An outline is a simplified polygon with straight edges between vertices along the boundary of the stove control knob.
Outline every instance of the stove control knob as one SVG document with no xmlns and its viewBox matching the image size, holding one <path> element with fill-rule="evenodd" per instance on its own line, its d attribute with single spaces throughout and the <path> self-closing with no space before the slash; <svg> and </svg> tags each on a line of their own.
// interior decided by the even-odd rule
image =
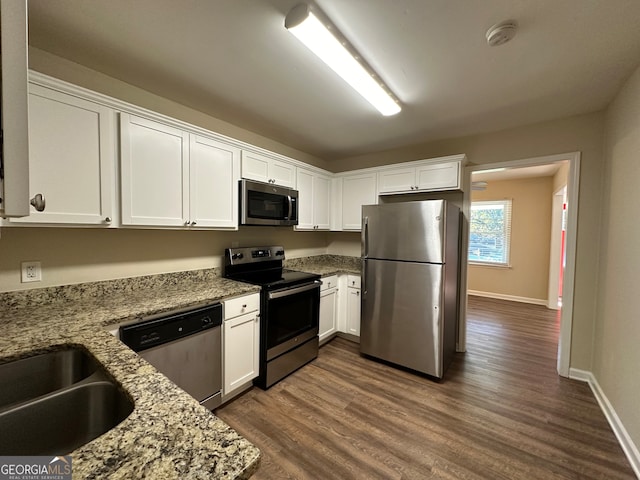
<svg viewBox="0 0 640 480">
<path fill-rule="evenodd" d="M 234 253 L 236 254 L 232 254 L 232 259 L 241 259 L 245 256 L 241 253 Z"/>
<path fill-rule="evenodd" d="M 279 250 L 275 252 L 275 255 L 278 256 L 283 256 L 284 254 L 284 250 Z"/>
</svg>

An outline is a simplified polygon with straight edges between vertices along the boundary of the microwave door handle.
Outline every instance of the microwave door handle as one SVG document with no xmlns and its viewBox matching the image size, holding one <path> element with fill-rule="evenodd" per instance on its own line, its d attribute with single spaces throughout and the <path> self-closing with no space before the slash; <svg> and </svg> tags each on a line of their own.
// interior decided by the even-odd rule
<svg viewBox="0 0 640 480">
<path fill-rule="evenodd" d="M 288 217 L 286 217 L 290 220 L 292 219 L 293 211 L 293 201 L 291 195 L 287 195 L 288 205 Z"/>
</svg>

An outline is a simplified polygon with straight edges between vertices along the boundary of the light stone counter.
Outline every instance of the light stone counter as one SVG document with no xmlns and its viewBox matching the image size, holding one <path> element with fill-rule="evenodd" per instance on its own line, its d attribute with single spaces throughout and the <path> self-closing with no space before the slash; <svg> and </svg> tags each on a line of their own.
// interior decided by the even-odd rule
<svg viewBox="0 0 640 480">
<path fill-rule="evenodd" d="M 316 256 L 291 259 L 286 259 L 284 263 L 285 268 L 311 273 L 318 274 L 324 277 L 341 273 L 360 275 L 361 271 L 361 259 L 358 257 L 354 257 L 335 255 L 330 255 L 326 254 Z"/>
<path fill-rule="evenodd" d="M 259 466 L 260 451 L 105 330 L 106 325 L 131 321 L 153 314 L 259 291 L 258 287 L 219 278 L 217 269 L 181 273 L 0 294 L 0 363 L 54 349 L 62 345 L 80 345 L 96 357 L 134 402 L 134 410 L 124 421 L 103 435 L 72 452 L 73 479 L 244 479 L 249 477 Z"/>
</svg>

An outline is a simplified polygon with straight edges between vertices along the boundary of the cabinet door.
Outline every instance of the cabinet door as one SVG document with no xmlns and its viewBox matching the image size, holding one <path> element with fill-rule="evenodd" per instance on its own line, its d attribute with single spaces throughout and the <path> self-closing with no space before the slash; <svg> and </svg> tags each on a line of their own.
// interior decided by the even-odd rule
<svg viewBox="0 0 640 480">
<path fill-rule="evenodd" d="M 297 174 L 297 189 L 299 193 L 298 204 L 299 223 L 296 227 L 296 230 L 309 230 L 314 229 L 314 174 L 308 170 L 298 169 Z"/>
<path fill-rule="evenodd" d="M 320 299 L 319 335 L 319 341 L 321 342 L 337 331 L 337 320 L 336 316 L 337 308 L 337 289 L 333 288 L 321 292 Z"/>
<path fill-rule="evenodd" d="M 183 226 L 188 222 L 188 133 L 166 125 L 127 114 L 120 114 L 121 140 L 121 183 L 122 225 Z"/>
<path fill-rule="evenodd" d="M 445 163 L 421 166 L 416 169 L 417 185 L 419 190 L 445 190 L 460 189 L 460 180 L 459 176 L 460 162 L 453 162 L 451 163 Z"/>
<path fill-rule="evenodd" d="M 379 194 L 392 193 L 397 193 L 410 192 L 414 190 L 416 186 L 416 172 L 415 168 L 401 168 L 385 171 L 378 172 L 378 190 Z"/>
<path fill-rule="evenodd" d="M 268 156 L 243 150 L 242 153 L 242 178 L 250 179 L 268 183 L 274 183 L 281 186 L 294 187 L 296 179 L 296 170 L 295 166 Z"/>
<path fill-rule="evenodd" d="M 113 110 L 82 99 L 47 89 L 37 85 L 31 85 L 29 96 L 29 186 L 31 197 L 40 192 L 45 198 L 46 205 L 44 212 L 31 211 L 30 216 L 13 220 L 12 223 L 51 223 L 108 225 L 112 216 L 112 197 L 114 190 L 113 176 L 115 155 L 114 138 L 114 115 Z"/>
<path fill-rule="evenodd" d="M 330 214 L 331 208 L 330 197 L 331 181 L 330 177 L 320 175 L 316 175 L 314 179 L 314 198 L 313 202 L 314 212 L 314 224 L 318 230 L 330 230 Z"/>
<path fill-rule="evenodd" d="M 189 193 L 189 222 L 191 226 L 204 227 L 237 228 L 238 224 L 238 188 L 240 157 L 240 149 L 212 139 L 190 134 L 189 167 L 190 184 Z"/>
<path fill-rule="evenodd" d="M 258 154 L 242 150 L 241 170 L 242 178 L 244 178 L 268 183 L 270 179 L 269 174 L 269 168 L 270 160 L 268 157 Z"/>
<path fill-rule="evenodd" d="M 356 288 L 348 288 L 347 305 L 347 333 L 356 336 L 360 336 L 360 314 L 361 306 L 360 289 Z"/>
<path fill-rule="evenodd" d="M 343 225 L 343 230 L 353 230 L 360 231 L 361 227 L 362 205 L 367 205 L 376 204 L 376 173 L 343 177 L 343 193 L 342 197 L 343 205 L 342 209 Z"/>
<path fill-rule="evenodd" d="M 248 313 L 224 322 L 224 378 L 223 395 L 226 395 L 258 376 L 259 370 L 259 319 L 258 312 Z"/>
<path fill-rule="evenodd" d="M 275 184 L 293 188 L 295 188 L 296 172 L 296 168 L 294 165 L 276 160 L 272 160 L 270 167 L 270 171 L 269 175 Z"/>
</svg>

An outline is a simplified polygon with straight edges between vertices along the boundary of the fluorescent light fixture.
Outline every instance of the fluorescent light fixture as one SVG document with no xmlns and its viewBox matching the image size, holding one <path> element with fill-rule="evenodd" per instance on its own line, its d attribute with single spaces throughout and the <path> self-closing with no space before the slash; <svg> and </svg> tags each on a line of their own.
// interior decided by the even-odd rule
<svg viewBox="0 0 640 480">
<path fill-rule="evenodd" d="M 395 115 L 402 110 L 388 88 L 380 84 L 375 73 L 348 42 L 322 13 L 314 7 L 313 12 L 307 4 L 302 3 L 295 6 L 287 15 L 285 19 L 285 27 L 308 48 L 362 96 L 385 116 Z"/>
<path fill-rule="evenodd" d="M 474 171 L 471 173 L 476 174 L 480 174 L 497 172 L 501 172 L 507 170 L 506 168 L 495 168 L 491 169 Z"/>
</svg>

